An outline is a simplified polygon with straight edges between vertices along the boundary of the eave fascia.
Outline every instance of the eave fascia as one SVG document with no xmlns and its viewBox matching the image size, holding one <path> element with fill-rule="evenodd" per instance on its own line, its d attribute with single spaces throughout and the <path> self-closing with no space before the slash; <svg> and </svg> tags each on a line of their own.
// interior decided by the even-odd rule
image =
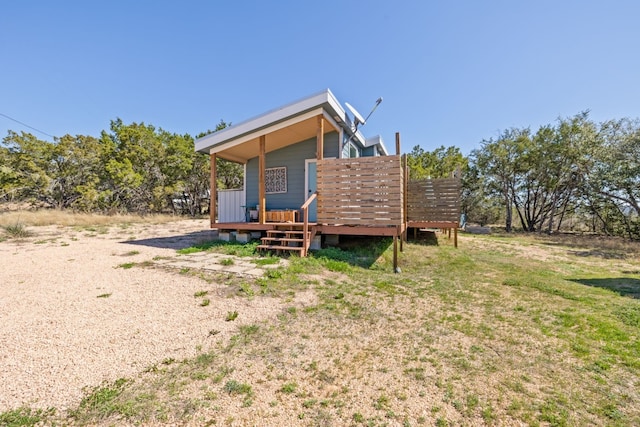
<svg viewBox="0 0 640 427">
<path fill-rule="evenodd" d="M 317 111 L 319 107 L 323 109 L 327 106 L 333 111 L 328 111 L 326 117 L 331 123 L 334 128 L 338 130 L 340 126 L 336 117 L 344 123 L 346 114 L 331 91 L 328 89 L 319 93 L 268 112 L 258 116 L 200 138 L 195 141 L 195 150 L 202 152 L 209 152 L 217 146 L 231 147 L 226 143 L 238 139 L 246 140 L 246 135 L 265 134 L 271 132 L 270 128 L 275 124 L 285 122 L 309 111 Z"/>
</svg>

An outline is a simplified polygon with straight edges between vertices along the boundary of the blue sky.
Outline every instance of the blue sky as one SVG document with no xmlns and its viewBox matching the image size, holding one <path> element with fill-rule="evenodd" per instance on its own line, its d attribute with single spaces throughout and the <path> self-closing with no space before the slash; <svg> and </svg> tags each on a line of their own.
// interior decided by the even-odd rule
<svg viewBox="0 0 640 427">
<path fill-rule="evenodd" d="M 98 136 L 118 116 L 126 123 L 145 122 L 172 132 L 195 134 L 215 127 L 221 119 L 236 123 L 330 87 L 341 103 L 348 102 L 366 115 L 380 96 L 385 99 L 362 130 L 368 137 L 379 133 L 392 148 L 395 132 L 400 132 L 403 153 L 418 145 L 429 151 L 441 145 L 459 147 L 466 154 L 507 127 L 538 127 L 589 109 L 595 121 L 640 116 L 640 48 L 640 1 L 538 0 L 383 1 L 327 0 L 321 2 L 293 1 L 55 1 L 4 1 L 0 15 L 0 112 L 56 137 L 69 133 Z M 8 130 L 28 131 L 44 139 L 51 139 L 0 115 L 0 136 L 5 137 Z"/>
</svg>

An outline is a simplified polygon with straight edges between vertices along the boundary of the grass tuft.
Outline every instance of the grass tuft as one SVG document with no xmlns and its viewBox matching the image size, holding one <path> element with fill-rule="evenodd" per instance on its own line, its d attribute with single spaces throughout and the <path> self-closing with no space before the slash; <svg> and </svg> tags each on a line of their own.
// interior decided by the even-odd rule
<svg viewBox="0 0 640 427">
<path fill-rule="evenodd" d="M 137 263 L 131 262 L 127 263 L 124 263 L 117 266 L 118 267 L 124 269 L 129 269 L 133 268 L 136 264 Z"/>
<path fill-rule="evenodd" d="M 11 224 L 3 226 L 4 232 L 9 238 L 13 238 L 17 239 L 26 238 L 32 236 L 32 234 L 26 227 L 23 223 L 17 222 L 15 224 Z"/>
<path fill-rule="evenodd" d="M 71 414 L 77 418 L 83 418 L 80 414 L 94 416 L 101 418 L 105 418 L 117 414 L 127 417 L 133 415 L 133 408 L 131 402 L 122 402 L 117 399 L 122 393 L 130 380 L 122 378 L 108 384 L 104 384 L 94 388 L 82 399 L 77 412 Z"/>
<path fill-rule="evenodd" d="M 280 391 L 281 392 L 285 394 L 291 394 L 295 392 L 298 386 L 295 382 L 288 382 L 290 383 L 286 383 L 281 386 Z"/>
<path fill-rule="evenodd" d="M 26 407 L 23 407 L 0 413 L 0 426 L 15 427 L 22 426 L 26 427 L 39 425 L 49 417 L 55 414 L 55 409 L 51 408 L 46 410 L 40 409 L 33 409 Z"/>
</svg>

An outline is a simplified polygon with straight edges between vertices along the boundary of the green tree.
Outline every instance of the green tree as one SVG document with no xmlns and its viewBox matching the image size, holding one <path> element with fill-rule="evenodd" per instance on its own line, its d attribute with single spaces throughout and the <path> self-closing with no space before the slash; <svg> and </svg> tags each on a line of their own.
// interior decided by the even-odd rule
<svg viewBox="0 0 640 427">
<path fill-rule="evenodd" d="M 524 231 L 542 231 L 546 228 L 548 233 L 558 229 L 567 210 L 576 200 L 576 194 L 580 187 L 588 159 L 588 154 L 596 140 L 597 126 L 588 119 L 588 111 L 567 119 L 559 119 L 555 126 L 548 125 L 540 127 L 529 144 L 525 146 L 518 161 L 519 165 L 517 178 L 518 184 L 514 193 L 514 200 Z"/>
<path fill-rule="evenodd" d="M 2 152 L 3 162 L 0 168 L 0 182 L 1 196 L 6 199 L 35 202 L 40 201 L 45 201 L 47 189 L 51 180 L 48 174 L 49 164 L 52 157 L 52 144 L 38 139 L 32 134 L 23 132 L 19 134 L 10 130 L 2 142 Z"/>
<path fill-rule="evenodd" d="M 58 139 L 51 147 L 52 153 L 48 167 L 49 185 L 44 196 L 48 204 L 59 209 L 74 207 L 83 210 L 90 210 L 96 206 L 96 201 L 99 197 L 98 186 L 104 174 L 103 169 L 102 147 L 99 140 L 93 137 L 80 135 L 73 136 L 66 135 Z"/>
<path fill-rule="evenodd" d="M 636 238 L 640 237 L 640 123 L 629 119 L 621 119 L 602 123 L 600 130 L 601 141 L 592 152 L 591 161 L 584 185 L 584 197 L 588 202 L 590 209 L 594 216 L 601 221 L 604 231 L 618 234 L 622 232 L 630 237 Z"/>
<path fill-rule="evenodd" d="M 502 132 L 496 140 L 491 139 L 482 141 L 481 148 L 474 150 L 471 154 L 472 162 L 483 182 L 482 187 L 489 197 L 496 197 L 500 199 L 505 212 L 505 230 L 511 233 L 513 225 L 513 205 L 517 208 L 520 202 L 516 195 L 519 184 L 520 175 L 523 167 L 520 161 L 526 148 L 531 142 L 530 130 L 513 128 Z"/>
<path fill-rule="evenodd" d="M 407 162 L 409 166 L 410 174 L 410 179 L 434 178 L 447 178 L 457 171 L 462 171 L 466 169 L 468 164 L 468 160 L 461 152 L 459 148 L 453 146 L 447 147 L 441 146 L 432 151 L 426 151 L 421 147 L 416 145 L 408 155 Z"/>
<path fill-rule="evenodd" d="M 168 208 L 176 193 L 181 190 L 193 166 L 193 140 L 187 135 L 176 135 L 143 123 L 126 125 L 119 118 L 111 122 L 110 133 L 102 132 L 101 141 L 108 158 L 105 165 L 108 180 L 107 191 L 109 208 L 141 213 L 160 212 Z"/>
</svg>

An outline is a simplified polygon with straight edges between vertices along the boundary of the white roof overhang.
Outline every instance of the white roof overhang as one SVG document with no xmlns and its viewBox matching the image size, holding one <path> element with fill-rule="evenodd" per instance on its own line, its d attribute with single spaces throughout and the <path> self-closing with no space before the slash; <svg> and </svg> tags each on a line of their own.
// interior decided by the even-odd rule
<svg viewBox="0 0 640 427">
<path fill-rule="evenodd" d="M 217 155 L 222 158 L 241 163 L 246 163 L 248 159 L 259 156 L 259 141 L 261 136 L 265 136 L 265 151 L 269 152 L 316 136 L 318 128 L 317 123 L 317 117 L 322 115 L 329 125 L 324 127 L 324 132 L 339 131 L 347 119 L 346 114 L 333 94 L 327 90 L 295 102 L 195 140 L 195 149 L 200 152 Z"/>
</svg>

